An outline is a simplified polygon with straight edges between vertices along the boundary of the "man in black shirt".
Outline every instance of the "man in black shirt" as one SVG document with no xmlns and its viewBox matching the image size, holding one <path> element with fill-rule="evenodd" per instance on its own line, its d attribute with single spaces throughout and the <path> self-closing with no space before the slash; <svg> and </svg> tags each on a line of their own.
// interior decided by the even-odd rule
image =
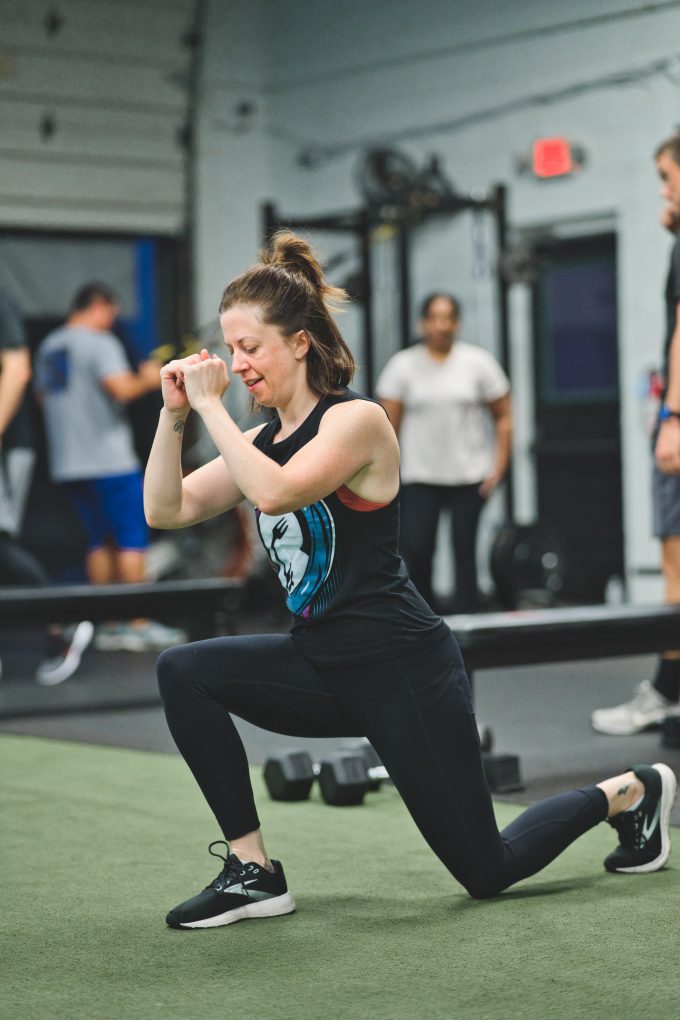
<svg viewBox="0 0 680 1020">
<path fill-rule="evenodd" d="M 666 325 L 663 364 L 664 390 L 654 438 L 653 501 L 654 533 L 662 542 L 662 565 L 665 581 L 665 601 L 671 604 L 680 604 L 680 133 L 661 143 L 655 153 L 657 169 L 662 182 L 661 197 L 665 203 L 661 215 L 661 223 L 674 237 L 665 291 Z M 600 732 L 613 735 L 626 735 L 638 732 L 660 723 L 669 715 L 680 712 L 680 650 L 667 652 L 659 661 L 653 682 L 642 681 L 631 701 L 612 708 L 595 710 L 591 718 L 593 728 Z"/>
</svg>

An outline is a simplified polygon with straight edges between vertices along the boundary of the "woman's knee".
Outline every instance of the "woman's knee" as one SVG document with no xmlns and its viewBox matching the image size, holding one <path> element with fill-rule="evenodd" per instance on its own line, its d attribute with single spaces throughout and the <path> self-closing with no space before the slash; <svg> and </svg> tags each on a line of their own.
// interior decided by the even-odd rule
<svg viewBox="0 0 680 1020">
<path fill-rule="evenodd" d="M 487 900 L 497 897 L 505 889 L 505 884 L 491 881 L 482 883 L 466 884 L 465 887 L 468 894 L 472 899 L 479 900 Z"/>
<path fill-rule="evenodd" d="M 457 875 L 458 879 L 464 887 L 469 896 L 476 900 L 488 900 L 496 897 L 504 891 L 512 881 L 504 871 L 502 867 L 497 871 L 492 867 L 483 870 L 479 873 L 463 876 Z"/>
<path fill-rule="evenodd" d="M 189 687 L 189 671 L 190 645 L 176 645 L 161 652 L 157 660 L 156 666 L 159 690 L 165 704 Z"/>
</svg>

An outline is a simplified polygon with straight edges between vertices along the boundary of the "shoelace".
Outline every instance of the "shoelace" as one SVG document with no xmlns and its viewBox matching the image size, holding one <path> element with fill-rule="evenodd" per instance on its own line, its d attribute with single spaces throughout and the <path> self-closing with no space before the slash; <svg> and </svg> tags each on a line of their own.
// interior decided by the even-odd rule
<svg viewBox="0 0 680 1020">
<path fill-rule="evenodd" d="M 641 831 L 643 819 L 643 811 L 639 808 L 634 811 L 621 812 L 613 818 L 607 819 L 609 823 L 619 834 L 621 845 L 629 849 L 637 850 L 640 849 L 641 839 Z"/>
<path fill-rule="evenodd" d="M 228 842 L 224 840 L 218 840 L 212 842 L 209 846 L 209 853 L 224 862 L 224 867 L 219 874 L 206 888 L 213 888 L 218 892 L 232 883 L 233 879 L 245 876 L 247 872 L 242 863 L 235 855 L 231 854 Z M 226 847 L 226 856 L 213 852 L 213 847 L 220 845 Z"/>
</svg>

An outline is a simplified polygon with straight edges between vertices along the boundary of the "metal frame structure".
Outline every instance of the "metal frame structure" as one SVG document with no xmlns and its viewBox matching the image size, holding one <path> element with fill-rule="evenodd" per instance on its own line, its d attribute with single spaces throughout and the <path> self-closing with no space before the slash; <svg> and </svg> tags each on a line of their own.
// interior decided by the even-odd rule
<svg viewBox="0 0 680 1020">
<path fill-rule="evenodd" d="M 272 201 L 262 205 L 262 228 L 265 244 L 279 228 L 314 230 L 350 235 L 356 238 L 360 252 L 363 325 L 363 345 L 362 358 L 369 395 L 373 394 L 375 379 L 373 296 L 370 237 L 372 229 L 388 224 L 396 229 L 397 266 L 399 285 L 401 347 L 407 347 L 411 343 L 412 330 L 410 245 L 411 235 L 424 222 L 434 217 L 459 215 L 462 211 L 487 212 L 493 215 L 497 253 L 495 272 L 498 309 L 498 346 L 499 360 L 510 378 L 508 285 L 504 275 L 502 255 L 507 245 L 507 188 L 497 183 L 484 198 L 459 195 L 437 198 L 436 205 L 419 208 L 415 220 L 411 210 L 398 205 L 368 206 L 356 210 L 305 217 L 289 217 L 280 212 Z M 507 517 L 512 520 L 513 495 L 511 474 L 509 472 L 504 489 Z"/>
<path fill-rule="evenodd" d="M 424 222 L 434 217 L 456 215 L 464 211 L 485 211 L 493 214 L 498 255 L 496 262 L 496 281 L 499 312 L 499 356 L 505 371 L 509 370 L 509 322 L 507 285 L 501 268 L 502 262 L 500 257 L 506 246 L 507 238 L 506 187 L 497 184 L 485 198 L 477 198 L 458 195 L 438 199 L 436 206 L 420 209 L 415 223 L 408 209 L 393 205 L 361 208 L 357 210 L 306 217 L 291 217 L 283 215 L 271 201 L 262 206 L 262 225 L 265 242 L 279 229 L 283 228 L 321 231 L 348 234 L 356 238 L 360 248 L 363 301 L 363 361 L 365 365 L 368 388 L 372 392 L 374 377 L 372 302 L 373 291 L 370 258 L 370 235 L 372 230 L 381 225 L 393 226 L 397 233 L 397 253 L 400 305 L 401 346 L 406 347 L 410 343 L 412 331 L 410 292 L 410 241 L 412 233 Z"/>
</svg>

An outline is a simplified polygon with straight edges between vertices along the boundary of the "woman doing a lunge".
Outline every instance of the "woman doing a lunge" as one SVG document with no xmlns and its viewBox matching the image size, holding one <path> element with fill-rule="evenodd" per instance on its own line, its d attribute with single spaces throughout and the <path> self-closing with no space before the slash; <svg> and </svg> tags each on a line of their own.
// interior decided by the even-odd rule
<svg viewBox="0 0 680 1020">
<path fill-rule="evenodd" d="M 215 816 L 228 845 L 222 872 L 206 889 L 169 911 L 166 923 L 176 928 L 214 927 L 242 919 L 288 913 L 296 909 L 281 866 L 265 849 L 250 782 L 247 758 L 230 713 L 266 729 L 298 737 L 367 736 L 380 757 L 420 831 L 442 863 L 473 897 L 487 898 L 543 868 L 580 835 L 607 818 L 618 831 L 619 845 L 604 861 L 612 871 L 653 871 L 663 866 L 670 852 L 669 817 L 677 785 L 667 765 L 641 766 L 593 786 L 555 796 L 533 805 L 499 833 L 485 777 L 469 685 L 456 641 L 444 621 L 430 610 L 410 581 L 398 552 L 399 508 L 399 454 L 396 436 L 382 407 L 347 388 L 355 365 L 328 307 L 344 295 L 328 285 L 309 244 L 292 234 L 279 234 L 260 262 L 227 285 L 220 307 L 221 325 L 231 364 L 204 352 L 168 364 L 162 371 L 164 405 L 145 477 L 145 507 L 154 528 L 176 529 L 213 517 L 248 499 L 256 509 L 259 534 L 283 586 L 294 621 L 290 634 L 225 637 L 177 646 L 160 654 L 159 681 L 170 730 Z M 183 479 L 180 454 L 184 424 L 191 409 L 200 415 L 220 455 Z M 274 410 L 273 421 L 242 433 L 221 402 L 233 375 L 260 406 Z"/>
</svg>

